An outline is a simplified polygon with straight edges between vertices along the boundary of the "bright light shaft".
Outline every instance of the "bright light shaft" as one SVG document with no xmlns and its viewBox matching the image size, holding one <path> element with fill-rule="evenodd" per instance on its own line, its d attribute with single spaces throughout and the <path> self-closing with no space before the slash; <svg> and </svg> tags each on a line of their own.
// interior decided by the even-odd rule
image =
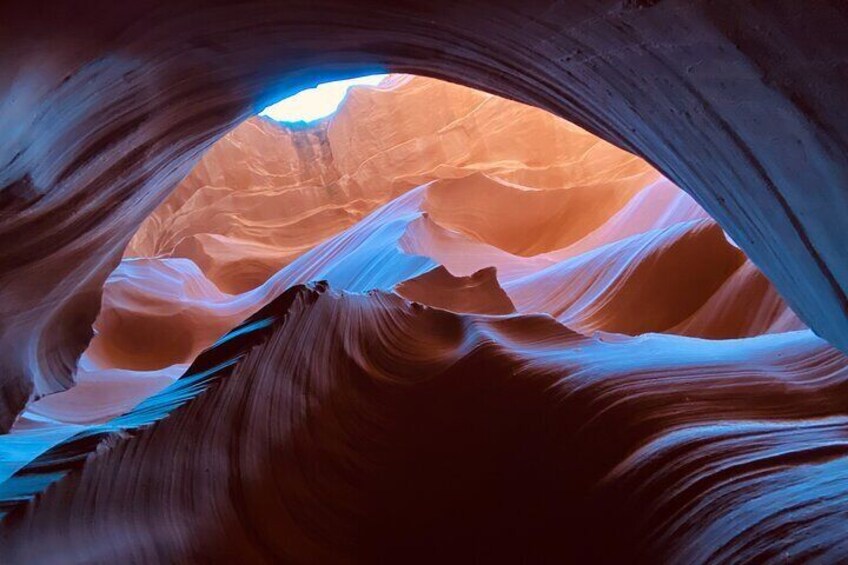
<svg viewBox="0 0 848 565">
<path fill-rule="evenodd" d="M 350 88 L 357 85 L 377 85 L 388 75 L 380 74 L 324 83 L 317 86 L 297 93 L 264 109 L 260 114 L 282 122 L 308 122 L 320 119 L 333 114 L 342 102 Z"/>
</svg>

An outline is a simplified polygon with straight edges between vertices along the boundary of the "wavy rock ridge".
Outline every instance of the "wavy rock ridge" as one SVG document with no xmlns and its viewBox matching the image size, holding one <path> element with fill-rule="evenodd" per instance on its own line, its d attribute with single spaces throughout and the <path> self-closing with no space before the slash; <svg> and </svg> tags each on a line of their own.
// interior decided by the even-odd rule
<svg viewBox="0 0 848 565">
<path fill-rule="evenodd" d="M 848 372 L 844 357 L 807 332 L 735 342 L 705 342 L 667 335 L 600 341 L 571 332 L 548 317 L 461 315 L 414 305 L 388 294 L 340 295 L 320 288 L 292 290 L 269 306 L 277 315 L 262 314 L 197 360 L 195 371 L 239 360 L 237 365 L 170 416 L 127 437 L 73 439 L 25 471 L 29 476 L 71 467 L 100 440 L 110 444 L 34 502 L 7 516 L 2 540 L 8 556 L 17 561 L 43 560 L 59 552 L 73 560 L 198 560 L 221 559 L 307 561 L 431 560 L 437 558 L 539 559 L 716 562 L 783 556 L 837 560 L 846 556 L 839 533 L 845 517 L 846 404 L 843 400 Z M 133 427 L 133 413 L 107 429 Z M 66 522 L 68 513 L 85 519 Z"/>
</svg>

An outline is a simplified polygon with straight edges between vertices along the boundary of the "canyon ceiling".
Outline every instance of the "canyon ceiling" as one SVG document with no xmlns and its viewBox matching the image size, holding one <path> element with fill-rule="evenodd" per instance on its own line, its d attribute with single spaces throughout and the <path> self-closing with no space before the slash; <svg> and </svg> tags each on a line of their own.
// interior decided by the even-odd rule
<svg viewBox="0 0 848 565">
<path fill-rule="evenodd" d="M 21 560 L 73 542 L 76 555 L 92 559 L 232 556 L 370 560 L 429 550 L 408 533 L 450 511 L 434 494 L 452 475 L 433 461 L 447 453 L 455 457 L 461 486 L 497 464 L 503 473 L 483 479 L 478 490 L 450 492 L 475 519 L 495 512 L 485 492 L 521 484 L 500 502 L 540 528 L 518 528 L 487 556 L 551 555 L 604 559 L 637 558 L 695 562 L 781 555 L 845 557 L 846 549 L 828 537 L 848 516 L 829 480 L 845 476 L 845 366 L 848 325 L 848 5 L 838 0 L 737 2 L 732 0 L 454 1 L 141 2 L 131 4 L 52 2 L 3 3 L 0 16 L 0 432 L 8 431 L 28 404 L 68 390 L 88 372 L 90 359 L 129 372 L 191 365 L 180 387 L 215 380 L 209 392 L 165 418 L 176 403 L 155 398 L 109 429 L 92 428 L 54 447 L 49 464 L 23 468 L 24 478 L 50 471 L 62 454 L 78 462 L 88 457 L 93 441 L 139 427 L 138 436 L 56 484 L 40 502 L 18 507 L 3 539 Z M 484 196 L 498 190 L 506 202 L 531 173 L 492 181 L 492 169 L 461 175 L 470 205 L 459 212 L 447 205 L 455 178 L 423 166 L 323 231 L 224 251 L 215 244 L 241 234 L 229 225 L 197 233 L 162 216 L 198 173 L 189 173 L 216 141 L 238 126 L 267 127 L 252 115 L 283 96 L 326 80 L 380 71 L 441 78 L 546 110 L 640 157 L 695 200 L 678 221 L 697 222 L 661 243 L 706 259 L 681 265 L 658 253 L 638 276 L 648 281 L 698 267 L 699 293 L 680 293 L 673 307 L 622 291 L 607 302 L 539 299 L 536 258 L 577 245 L 611 221 L 637 193 L 610 192 L 603 214 L 541 243 L 519 225 L 487 232 L 486 218 L 502 212 Z M 111 310 L 146 289 L 131 285 L 166 265 L 120 259 L 163 255 L 194 260 L 204 296 L 223 312 L 194 343 L 177 343 L 160 324 L 122 331 Z M 704 482 L 683 480 L 689 466 L 706 465 L 712 448 L 747 469 L 746 487 L 764 500 L 779 491 L 808 511 L 825 538 L 816 540 L 799 526 L 777 544 L 789 521 L 777 509 L 736 539 L 729 532 L 748 503 L 710 468 L 711 506 L 696 527 L 691 522 L 707 502 L 680 502 L 693 491 L 708 492 Z M 190 468 L 172 516 L 164 489 L 144 512 L 146 521 L 167 514 L 171 533 L 148 546 L 139 536 L 122 546 L 108 533 L 125 502 L 146 503 L 126 477 L 112 472 L 123 457 L 154 483 L 162 460 L 173 478 Z M 196 547 L 174 534 L 217 479 L 242 475 L 256 480 L 231 484 L 238 495 L 214 497 L 209 506 L 233 532 L 232 546 Z M 375 267 L 362 280 L 337 265 L 324 239 L 339 245 L 361 267 L 357 237 L 372 237 L 382 220 L 396 227 L 383 253 L 413 252 L 391 276 Z M 337 477 L 333 493 L 310 484 L 308 467 L 280 483 L 263 471 L 283 444 L 281 461 L 297 460 L 297 453 Z M 617 547 L 603 549 L 604 535 L 587 531 L 557 537 L 557 523 L 597 525 L 616 511 L 613 527 L 634 523 Z M 752 287 L 765 315 L 725 320 L 708 305 L 729 303 L 738 289 Z M 700 353 L 681 336 L 740 338 L 806 327 L 822 338 L 792 332 L 735 349 L 728 340 Z M 179 436 L 202 414 L 219 412 L 219 434 L 198 430 L 199 446 L 169 461 Z M 237 431 L 283 406 L 295 417 L 250 438 L 242 450 Z M 781 489 L 770 490 L 752 462 L 785 455 Z M 543 195 L 532 207 L 534 230 L 557 225 L 556 198 Z M 489 442 L 489 434 L 542 465 L 531 478 Z M 588 260 L 548 273 L 577 297 L 577 274 L 596 267 Z M 70 504 L 93 524 L 89 530 L 61 536 L 64 504 Z M 352 444 L 393 470 L 386 484 L 370 474 Z M 429 474 L 431 495 L 405 492 L 402 476 Z M 668 386 L 663 391 L 638 383 L 638 370 L 663 372 Z M 590 338 L 593 331 L 632 335 L 666 332 L 633 342 Z M 428 429 L 452 438 L 436 454 L 423 436 Z M 471 532 L 476 538 L 508 526 L 485 519 Z M 491 374 L 497 389 L 480 401 L 481 373 Z M 522 505 L 522 501 L 571 500 L 569 508 Z M 794 458 L 830 468 L 810 479 L 808 467 L 791 465 Z M 285 367 L 294 377 L 284 385 L 274 379 L 268 367 Z M 286 514 L 263 531 L 263 512 L 278 508 Z M 273 526 L 291 534 L 291 546 L 275 545 Z M 445 546 L 457 543 L 447 525 L 433 538 Z M 320 347 L 307 339 L 317 324 L 328 329 Z M 402 526 L 404 505 L 421 509 L 416 521 Z M 464 263 L 458 248 L 485 258 L 492 264 Z M 703 443 L 696 449 L 684 435 L 700 425 Z M 239 375 L 252 377 L 268 396 L 239 384 Z M 28 534 L 53 540 L 40 549 L 27 545 Z M 387 385 L 394 376 L 413 383 L 401 392 Z M 391 516 L 393 542 L 378 549 Z M 616 256 L 629 261 L 639 254 L 623 245 Z M 352 480 L 338 460 L 356 459 Z M 552 494 L 559 472 L 574 478 Z M 657 364 L 623 368 L 635 356 Z M 96 484 L 114 495 L 95 503 Z M 310 393 L 333 418 L 318 417 Z M 145 351 L 132 351 L 145 332 L 150 338 Z M 417 346 L 396 343 L 399 335 L 414 335 Z M 718 416 L 745 419 L 731 430 Z M 756 547 L 756 536 L 772 540 L 774 547 Z M 398 359 L 397 351 L 416 351 L 421 357 Z M 116 266 L 124 281 L 106 284 Z M 631 315 L 650 303 L 652 317 Z M 248 307 L 228 296 L 252 295 Z M 227 401 L 242 397 L 253 413 Z M 617 500 L 640 485 L 628 505 Z M 363 511 L 361 525 L 343 521 Z M 242 328 L 215 340 L 252 314 Z M 387 454 L 378 447 L 410 444 Z M 461 375 L 476 375 L 452 391 Z M 313 346 L 322 363 L 308 361 Z"/>
</svg>

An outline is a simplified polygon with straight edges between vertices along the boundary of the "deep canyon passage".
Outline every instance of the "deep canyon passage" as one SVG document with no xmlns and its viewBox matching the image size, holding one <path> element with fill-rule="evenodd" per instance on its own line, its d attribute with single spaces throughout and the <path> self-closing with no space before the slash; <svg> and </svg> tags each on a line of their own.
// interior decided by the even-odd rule
<svg viewBox="0 0 848 565">
<path fill-rule="evenodd" d="M 21 42 L 2 69 L 10 87 L 1 106 L 0 163 L 0 318 L 0 563 L 340 562 L 671 563 L 843 562 L 848 559 L 848 310 L 844 306 L 846 184 L 844 106 L 837 108 L 848 47 L 836 30 L 848 15 L 840 2 L 815 2 L 802 14 L 788 3 L 660 2 L 511 3 L 410 3 L 399 8 L 338 6 L 319 17 L 315 6 L 292 2 L 286 16 L 252 2 L 238 8 L 151 3 L 123 11 L 105 7 L 97 24 L 81 24 L 94 8 L 46 13 L 47 42 L 21 9 L 7 10 Z M 351 88 L 335 114 L 309 123 L 281 123 L 261 114 L 280 64 L 307 87 L 323 76 L 389 69 L 382 82 Z M 567 70 L 567 87 L 548 82 L 540 61 L 568 43 L 570 55 L 546 60 Z M 45 91 L 40 80 L 67 65 L 76 70 Z M 479 22 L 480 45 L 469 39 L 460 22 Z M 506 22 L 524 21 L 523 35 L 508 36 Z M 292 22 L 321 21 L 304 37 Z M 57 109 L 31 112 L 32 99 Z M 402 70 L 453 79 L 484 91 Z"/>
</svg>

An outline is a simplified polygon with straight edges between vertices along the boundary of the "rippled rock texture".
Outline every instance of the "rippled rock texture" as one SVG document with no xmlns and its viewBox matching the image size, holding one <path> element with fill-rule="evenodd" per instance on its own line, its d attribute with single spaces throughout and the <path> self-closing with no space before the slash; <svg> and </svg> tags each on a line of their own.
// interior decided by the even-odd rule
<svg viewBox="0 0 848 565">
<path fill-rule="evenodd" d="M 848 359 L 804 327 L 746 256 L 690 197 L 642 161 L 541 110 L 431 79 L 394 76 L 380 87 L 355 89 L 336 117 L 299 130 L 254 117 L 225 137 L 141 227 L 106 285 L 95 337 L 82 359 L 76 388 L 32 402 L 0 447 L 6 453 L 0 472 L 3 549 L 13 562 L 45 562 L 60 554 L 72 561 L 315 561 L 552 560 L 571 562 L 733 562 L 777 557 L 837 559 L 845 556 L 840 534 L 846 514 L 843 466 Z M 443 113 L 416 122 L 436 100 Z"/>
<path fill-rule="evenodd" d="M 567 245 L 594 230 L 658 174 L 647 163 L 546 112 L 466 88 L 421 78 L 394 76 L 379 88 L 354 88 L 337 115 L 314 126 L 290 129 L 262 117 L 251 118 L 215 145 L 163 205 L 144 222 L 124 253 L 128 257 L 183 257 L 193 260 L 222 291 L 235 294 L 250 290 L 320 242 L 350 226 L 381 205 L 415 187 L 436 180 L 447 181 L 429 188 L 428 213 L 438 215 L 440 224 L 473 233 L 515 254 L 532 255 Z M 454 179 L 461 179 L 462 200 L 455 198 Z M 527 195 L 502 182 L 536 189 Z"/>
<path fill-rule="evenodd" d="M 434 306 L 475 313 L 545 312 L 583 333 L 602 330 L 631 334 L 670 330 L 703 307 L 728 318 L 690 323 L 684 333 L 738 337 L 764 332 L 783 315 L 786 328 L 803 328 L 756 269 L 747 264 L 748 276 L 763 279 L 742 298 L 749 303 L 746 309 L 728 311 L 723 302 L 738 299 L 744 280 L 712 298 L 746 259 L 697 204 L 639 159 L 544 111 L 432 79 L 394 76 L 378 88 L 355 88 L 337 115 L 314 126 L 291 129 L 262 118 L 252 118 L 223 139 L 203 159 L 169 199 L 146 220 L 127 248 L 125 260 L 108 282 L 96 335 L 84 358 L 105 369 L 154 370 L 189 361 L 224 332 L 293 283 L 325 278 L 345 290 L 396 289 L 400 295 Z M 405 282 L 408 275 L 428 262 L 445 265 Z M 379 210 L 365 222 L 355 223 L 378 206 Z M 760 299 L 768 302 L 757 314 Z"/>
<path fill-rule="evenodd" d="M 117 264 L 132 234 L 217 138 L 274 99 L 329 78 L 387 69 L 442 77 L 543 107 L 643 156 L 699 201 L 776 285 L 814 331 L 844 350 L 848 350 L 848 263 L 844 251 L 844 219 L 848 214 L 848 114 L 845 110 L 848 12 L 843 2 L 821 1 L 812 8 L 787 0 L 759 3 L 697 0 L 564 2 L 389 2 L 378 0 L 350 3 L 321 0 L 274 6 L 253 2 L 201 4 L 187 0 L 149 1 L 104 5 L 37 1 L 2 5 L 3 43 L 0 89 L 0 238 L 5 243 L 0 251 L 0 429 L 7 429 L 28 398 L 70 387 L 77 359 L 89 342 L 104 280 Z"/>
<path fill-rule="evenodd" d="M 843 246 L 846 211 L 846 8 L 839 3 L 637 2 L 546 3 L 329 3 L 200 6 L 182 0 L 109 6 L 3 6 L 0 19 L 13 47 L 0 55 L 0 237 L 11 244 L 0 249 L 0 430 L 15 427 L 0 439 L 0 551 L 8 562 L 176 561 L 401 562 L 446 560 L 688 563 L 846 560 L 846 357 L 848 270 Z M 370 119 L 337 119 L 296 132 L 256 118 L 224 134 L 283 91 L 376 67 L 444 76 L 550 110 L 649 160 L 659 169 L 539 110 L 440 83 L 396 77 L 380 88 L 354 92 L 346 107 Z M 778 295 L 769 278 L 817 333 L 808 330 Z"/>
<path fill-rule="evenodd" d="M 672 336 L 586 338 L 546 316 L 480 316 L 427 308 L 385 293 L 339 294 L 321 287 L 294 287 L 201 357 L 182 379 L 129 414 L 103 426 L 81 432 L 39 458 L 9 483 L 20 492 L 71 471 L 33 503 L 15 508 L 4 523 L 2 541 L 7 557 L 20 562 L 43 561 L 60 554 L 72 561 L 330 561 L 535 560 L 623 562 L 736 562 L 771 558 L 835 562 L 845 557 L 842 534 L 846 512 L 846 364 L 843 356 L 806 331 L 739 341 L 704 341 Z"/>
</svg>

